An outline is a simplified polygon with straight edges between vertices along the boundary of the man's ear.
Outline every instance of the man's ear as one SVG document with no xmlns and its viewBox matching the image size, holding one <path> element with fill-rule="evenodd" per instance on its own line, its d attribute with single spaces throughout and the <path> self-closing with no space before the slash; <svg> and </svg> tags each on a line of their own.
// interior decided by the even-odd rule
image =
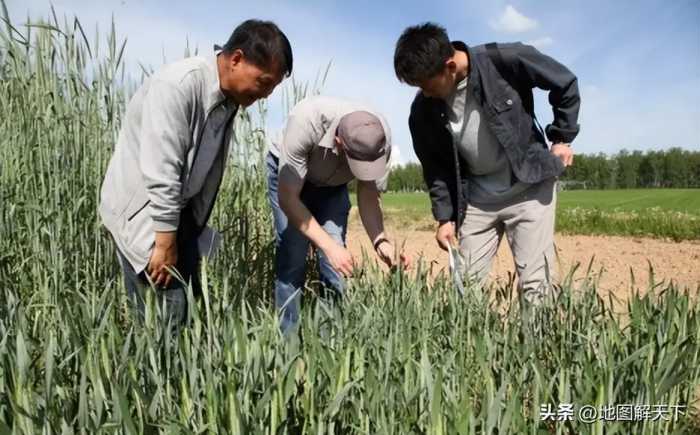
<svg viewBox="0 0 700 435">
<path fill-rule="evenodd" d="M 450 73 L 455 73 L 457 70 L 457 64 L 453 56 L 446 60 L 445 65 L 446 70 Z"/>
<path fill-rule="evenodd" d="M 232 66 L 236 66 L 241 63 L 244 59 L 245 57 L 243 52 L 241 49 L 237 49 L 233 51 L 233 52 L 230 56 L 229 62 L 230 62 Z"/>
<path fill-rule="evenodd" d="M 335 138 L 336 149 L 338 153 L 345 153 L 345 145 L 343 141 L 340 137 L 336 135 Z"/>
</svg>

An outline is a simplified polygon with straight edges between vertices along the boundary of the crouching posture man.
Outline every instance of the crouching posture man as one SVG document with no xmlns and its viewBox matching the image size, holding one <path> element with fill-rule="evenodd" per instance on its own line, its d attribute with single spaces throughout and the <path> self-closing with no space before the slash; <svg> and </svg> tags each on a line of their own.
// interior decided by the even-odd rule
<svg viewBox="0 0 700 435">
<path fill-rule="evenodd" d="M 165 305 L 167 318 L 179 326 L 186 318 L 186 288 L 190 282 L 196 295 L 199 291 L 198 271 L 200 259 L 198 241 L 211 213 L 223 175 L 232 129 L 233 118 L 240 106 L 246 107 L 261 98 L 266 98 L 292 69 L 292 51 L 286 36 L 271 22 L 248 20 L 237 27 L 222 50 L 215 55 L 188 58 L 166 66 L 151 76 L 137 91 L 128 105 L 121 130 L 102 187 L 99 211 L 104 224 L 114 238 L 128 294 L 142 316 L 144 309 L 144 295 L 154 287 L 157 305 Z M 178 279 L 170 274 L 176 270 Z"/>
<path fill-rule="evenodd" d="M 281 143 L 272 145 L 267 158 L 269 197 L 273 213 L 277 245 L 275 296 L 276 307 L 280 312 L 280 327 L 285 334 L 294 329 L 299 321 L 301 290 L 304 284 L 306 261 L 310 241 L 316 249 L 322 284 L 337 296 L 343 293 L 342 275 L 351 276 L 354 266 L 353 259 L 345 244 L 346 233 L 350 203 L 347 184 L 356 177 L 359 211 L 363 224 L 379 258 L 389 266 L 395 266 L 395 250 L 384 232 L 382 211 L 380 207 L 378 184 L 386 183 L 391 145 L 388 125 L 379 115 L 361 105 L 333 97 L 317 96 L 302 100 L 289 114 Z M 407 267 L 410 259 L 401 253 L 399 260 Z"/>
<path fill-rule="evenodd" d="M 443 250 L 453 243 L 458 228 L 461 248 L 470 276 L 482 281 L 486 276 L 505 232 L 514 256 L 520 292 L 526 302 L 537 304 L 550 292 L 555 260 L 553 239 L 556 197 L 556 178 L 573 160 L 572 142 L 579 130 L 577 122 L 580 101 L 576 77 L 566 67 L 532 47 L 521 43 L 484 45 L 469 47 L 461 42 L 450 42 L 444 28 L 428 23 L 406 29 L 397 42 L 394 59 L 395 71 L 400 81 L 421 88 L 411 107 L 409 122 L 415 152 L 421 162 L 438 226 L 436 238 Z M 532 90 L 535 86 L 548 91 L 555 120 L 546 128 L 546 135 L 553 144 L 550 149 L 535 119 Z"/>
</svg>

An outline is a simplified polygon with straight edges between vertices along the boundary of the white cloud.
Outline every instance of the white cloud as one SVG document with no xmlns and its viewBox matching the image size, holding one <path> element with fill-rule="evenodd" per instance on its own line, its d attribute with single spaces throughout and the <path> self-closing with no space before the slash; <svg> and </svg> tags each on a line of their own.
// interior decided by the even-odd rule
<svg viewBox="0 0 700 435">
<path fill-rule="evenodd" d="M 535 20 L 524 15 L 518 11 L 511 5 L 507 5 L 504 11 L 498 19 L 490 21 L 491 27 L 495 30 L 510 33 L 520 33 L 535 29 L 539 26 L 539 23 Z"/>
<path fill-rule="evenodd" d="M 554 41 L 552 37 L 547 36 L 545 37 L 539 38 L 532 40 L 526 41 L 526 45 L 527 44 L 531 45 L 539 49 L 552 45 Z"/>
</svg>

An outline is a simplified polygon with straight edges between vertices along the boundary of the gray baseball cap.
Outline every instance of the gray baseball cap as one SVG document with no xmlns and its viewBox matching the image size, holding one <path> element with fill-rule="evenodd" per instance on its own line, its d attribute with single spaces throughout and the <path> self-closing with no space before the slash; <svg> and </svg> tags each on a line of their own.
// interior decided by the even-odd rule
<svg viewBox="0 0 700 435">
<path fill-rule="evenodd" d="M 350 170 L 357 179 L 363 181 L 373 181 L 382 178 L 387 172 L 388 147 L 384 127 L 378 117 L 366 111 L 354 111 L 343 116 L 339 122 L 336 134 L 344 144 L 345 152 Z"/>
</svg>

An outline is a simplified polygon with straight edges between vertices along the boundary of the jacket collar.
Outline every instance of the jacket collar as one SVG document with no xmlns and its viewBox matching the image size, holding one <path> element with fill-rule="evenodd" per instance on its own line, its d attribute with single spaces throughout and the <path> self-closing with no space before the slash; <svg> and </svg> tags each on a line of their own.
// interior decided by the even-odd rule
<svg viewBox="0 0 700 435">
<path fill-rule="evenodd" d="M 483 103 L 483 100 L 481 92 L 481 85 L 480 72 L 477 63 L 477 57 L 472 49 L 463 42 L 461 41 L 452 41 L 451 44 L 456 50 L 463 51 L 467 54 L 469 64 L 468 73 L 469 86 L 471 89 L 470 94 L 476 97 L 479 103 Z"/>
<path fill-rule="evenodd" d="M 335 154 L 339 154 L 336 145 L 335 141 L 336 133 L 340 120 L 343 116 L 336 116 L 332 120 L 323 134 L 321 139 L 318 144 L 319 147 L 325 148 L 331 150 Z M 346 113 L 348 113 L 353 110 L 348 108 Z"/>
<path fill-rule="evenodd" d="M 237 108 L 238 105 L 232 100 L 228 99 L 221 90 L 221 86 L 220 81 L 217 61 L 220 51 L 216 51 L 213 55 L 207 56 L 206 61 L 206 65 L 204 77 L 204 106 L 207 113 L 220 104 L 224 102 L 232 108 Z"/>
<path fill-rule="evenodd" d="M 481 94 L 481 83 L 479 69 L 476 63 L 476 57 L 473 50 L 462 41 L 452 41 L 451 44 L 455 50 L 458 50 L 467 53 L 469 63 L 468 76 L 468 92 L 476 97 L 480 105 L 484 102 Z M 417 93 L 417 98 L 434 108 L 438 108 L 439 112 L 444 113 L 447 109 L 446 103 L 443 99 L 427 97 L 419 90 Z"/>
</svg>

